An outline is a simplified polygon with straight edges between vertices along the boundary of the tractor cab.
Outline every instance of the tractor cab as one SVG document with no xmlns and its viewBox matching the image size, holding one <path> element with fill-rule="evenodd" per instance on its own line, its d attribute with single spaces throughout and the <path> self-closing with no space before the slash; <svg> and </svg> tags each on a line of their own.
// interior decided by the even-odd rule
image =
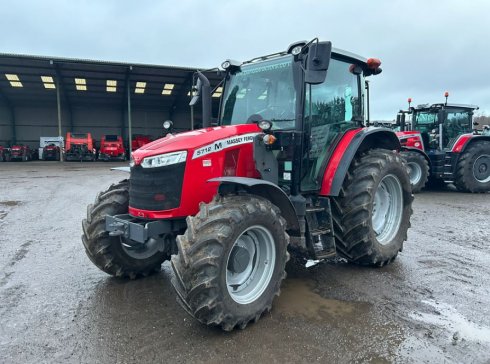
<svg viewBox="0 0 490 364">
<path fill-rule="evenodd" d="M 263 178 L 277 184 L 290 193 L 319 191 L 322 187 L 326 165 L 335 146 L 348 130 L 359 129 L 366 124 L 367 118 L 365 77 L 381 73 L 380 61 L 374 58 L 368 59 L 331 47 L 330 42 L 320 43 L 310 43 L 300 42 L 289 46 L 288 51 L 257 58 L 243 63 L 227 60 L 222 65 L 226 72 L 222 87 L 223 91 L 218 121 L 221 126 L 248 124 L 256 124 L 267 134 L 266 149 L 272 152 L 274 158 L 269 158 L 261 172 Z M 255 143 L 255 155 L 259 154 L 260 143 Z"/>
<path fill-rule="evenodd" d="M 459 136 L 473 132 L 472 116 L 474 111 L 479 107 L 472 105 L 444 104 L 433 104 L 431 105 L 420 105 L 412 109 L 412 130 L 419 131 L 421 134 L 424 146 L 427 151 L 432 150 L 445 150 L 450 149 Z"/>
</svg>

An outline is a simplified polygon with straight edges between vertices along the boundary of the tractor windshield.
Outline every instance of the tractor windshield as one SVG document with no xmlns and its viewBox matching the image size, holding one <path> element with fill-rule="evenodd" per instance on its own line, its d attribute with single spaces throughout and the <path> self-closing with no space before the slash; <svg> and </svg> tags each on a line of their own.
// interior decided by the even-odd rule
<svg viewBox="0 0 490 364">
<path fill-rule="evenodd" d="M 423 132 L 430 132 L 437 127 L 437 111 L 424 111 L 422 112 L 414 112 L 414 118 L 413 116 L 415 129 L 420 131 Z"/>
<path fill-rule="evenodd" d="M 289 129 L 294 128 L 296 97 L 296 92 L 293 80 L 293 57 L 289 55 L 283 57 L 242 66 L 242 70 L 231 76 L 226 84 L 221 111 L 221 125 L 227 125 L 242 124 L 256 122 L 264 119 L 273 121 L 274 129 Z"/>
</svg>

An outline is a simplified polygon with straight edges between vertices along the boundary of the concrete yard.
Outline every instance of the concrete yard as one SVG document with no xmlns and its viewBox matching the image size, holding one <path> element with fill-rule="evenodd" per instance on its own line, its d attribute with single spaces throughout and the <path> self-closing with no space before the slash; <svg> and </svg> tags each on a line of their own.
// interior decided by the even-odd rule
<svg viewBox="0 0 490 364">
<path fill-rule="evenodd" d="M 86 256 L 80 239 L 82 219 L 97 193 L 127 175 L 123 172 L 110 171 L 111 163 L 12 162 L 0 164 L 0 363 L 80 362 L 85 363 L 179 362 L 235 363 L 338 362 L 409 362 L 490 363 L 490 194 L 465 194 L 451 190 L 420 193 L 415 197 L 412 224 L 404 250 L 392 265 L 376 269 L 350 265 L 340 259 L 316 265 L 308 270 L 291 267 L 280 297 L 276 299 L 272 311 L 255 324 L 229 333 L 206 327 L 189 317 L 177 302 L 170 281 L 172 274 L 168 261 L 160 273 L 144 279 L 129 281 L 113 278 L 98 270 Z"/>
</svg>

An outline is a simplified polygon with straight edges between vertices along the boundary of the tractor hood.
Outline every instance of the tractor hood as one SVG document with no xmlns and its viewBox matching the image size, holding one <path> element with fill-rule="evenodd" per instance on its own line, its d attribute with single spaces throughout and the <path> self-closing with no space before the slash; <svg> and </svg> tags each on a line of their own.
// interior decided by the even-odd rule
<svg viewBox="0 0 490 364">
<path fill-rule="evenodd" d="M 220 141 L 224 144 L 235 144 L 241 142 L 238 140 L 232 140 L 236 137 L 246 134 L 262 132 L 256 124 L 242 124 L 240 125 L 234 125 L 214 127 L 190 131 L 177 134 L 169 134 L 165 137 L 145 145 L 132 153 L 133 160 L 136 165 L 140 164 L 143 159 L 147 157 L 173 152 L 186 150 L 191 156 L 193 151 L 199 152 L 199 148 L 206 147 L 210 144 Z"/>
</svg>

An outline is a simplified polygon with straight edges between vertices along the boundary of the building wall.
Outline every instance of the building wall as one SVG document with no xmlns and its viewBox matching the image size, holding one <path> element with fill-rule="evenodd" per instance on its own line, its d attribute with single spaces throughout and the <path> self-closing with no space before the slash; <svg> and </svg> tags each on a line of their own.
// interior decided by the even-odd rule
<svg viewBox="0 0 490 364">
<path fill-rule="evenodd" d="M 1 104 L 0 105 L 0 145 L 4 146 L 9 145 L 9 143 L 12 137 L 11 119 L 11 115 L 9 109 L 5 106 Z"/>
<path fill-rule="evenodd" d="M 98 142 L 103 134 L 123 134 L 123 138 L 127 140 L 128 127 L 127 110 L 108 108 L 77 107 L 72 109 L 70 114 L 68 109 L 62 108 L 62 133 L 64 137 L 68 131 L 79 132 L 90 132 Z M 56 106 L 37 107 L 21 106 L 15 107 L 16 131 L 17 143 L 27 144 L 33 148 L 39 147 L 39 137 L 44 136 L 58 136 L 58 120 Z M 132 109 L 132 134 L 144 134 L 156 138 L 162 135 L 162 123 L 169 118 L 169 112 L 162 110 L 152 110 Z M 0 145 L 8 145 L 12 139 L 10 113 L 8 109 L 0 104 Z M 188 107 L 184 109 L 178 109 L 174 112 L 172 120 L 176 131 L 188 130 L 190 126 L 190 113 Z"/>
</svg>

